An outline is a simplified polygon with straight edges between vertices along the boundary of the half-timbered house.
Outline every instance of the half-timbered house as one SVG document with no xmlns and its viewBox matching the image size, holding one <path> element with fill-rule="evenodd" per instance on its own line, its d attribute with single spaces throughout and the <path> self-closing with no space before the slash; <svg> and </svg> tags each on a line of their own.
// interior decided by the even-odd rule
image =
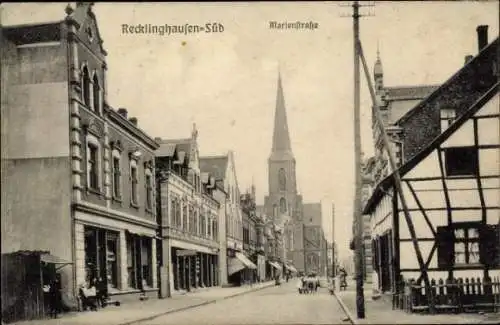
<svg viewBox="0 0 500 325">
<path fill-rule="evenodd" d="M 416 234 L 416 238 L 424 260 L 426 269 L 431 279 L 479 278 L 488 279 L 500 276 L 500 204 L 499 200 L 500 178 L 500 140 L 498 135 L 500 126 L 498 83 L 489 89 L 441 134 L 411 160 L 398 169 L 402 179 L 403 192 Z M 378 275 L 379 287 L 384 291 L 395 291 L 399 278 L 422 280 L 423 271 L 419 266 L 409 229 L 399 197 L 394 193 L 391 175 L 378 185 L 365 208 L 365 213 L 370 213 L 375 260 L 374 268 Z"/>
</svg>

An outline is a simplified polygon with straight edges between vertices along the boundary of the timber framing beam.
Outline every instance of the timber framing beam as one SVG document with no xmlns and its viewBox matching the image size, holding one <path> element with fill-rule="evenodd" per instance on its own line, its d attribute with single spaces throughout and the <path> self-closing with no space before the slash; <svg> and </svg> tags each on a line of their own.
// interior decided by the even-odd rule
<svg viewBox="0 0 500 325">
<path fill-rule="evenodd" d="M 406 181 L 405 181 L 418 207 L 431 231 L 432 232 L 434 237 L 436 237 L 436 232 L 426 212 L 414 190 L 410 182 Z"/>
</svg>

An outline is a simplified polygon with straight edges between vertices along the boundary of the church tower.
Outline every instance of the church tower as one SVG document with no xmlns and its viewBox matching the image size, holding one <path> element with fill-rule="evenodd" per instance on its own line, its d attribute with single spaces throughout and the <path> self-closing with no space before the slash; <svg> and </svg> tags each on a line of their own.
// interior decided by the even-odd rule
<svg viewBox="0 0 500 325">
<path fill-rule="evenodd" d="M 380 93 L 384 86 L 383 81 L 383 71 L 382 62 L 381 62 L 379 49 L 377 47 L 377 59 L 374 65 L 374 75 L 375 89 L 376 93 Z"/>
<path fill-rule="evenodd" d="M 272 142 L 272 150 L 268 162 L 268 175 L 269 195 L 266 199 L 266 211 L 269 215 L 276 216 L 287 216 L 294 220 L 300 219 L 300 200 L 298 196 L 296 178 L 296 162 L 292 150 L 287 118 L 281 74 L 279 72 L 278 76 L 277 93 L 274 120 L 274 128 Z M 284 221 L 280 218 L 279 222 Z"/>
</svg>

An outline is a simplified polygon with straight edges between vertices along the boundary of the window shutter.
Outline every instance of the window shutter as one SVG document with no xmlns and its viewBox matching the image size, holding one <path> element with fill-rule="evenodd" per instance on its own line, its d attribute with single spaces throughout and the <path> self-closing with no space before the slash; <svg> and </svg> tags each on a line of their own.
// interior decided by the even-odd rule
<svg viewBox="0 0 500 325">
<path fill-rule="evenodd" d="M 451 228 L 445 226 L 441 227 L 437 227 L 437 231 L 436 235 L 438 255 L 438 268 L 446 269 L 452 266 L 454 261 L 454 236 Z"/>
<path fill-rule="evenodd" d="M 480 262 L 486 266 L 491 267 L 495 267 L 500 265 L 500 233 L 500 227 L 497 225 L 484 225 L 479 229 L 480 241 L 479 245 L 480 251 Z"/>
</svg>

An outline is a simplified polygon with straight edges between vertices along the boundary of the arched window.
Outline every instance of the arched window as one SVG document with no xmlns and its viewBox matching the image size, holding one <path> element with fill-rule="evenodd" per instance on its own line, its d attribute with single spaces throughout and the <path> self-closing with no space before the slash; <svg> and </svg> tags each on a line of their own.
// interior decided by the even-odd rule
<svg viewBox="0 0 500 325">
<path fill-rule="evenodd" d="M 282 168 L 280 169 L 279 170 L 278 176 L 279 180 L 279 187 L 280 191 L 286 191 L 286 173 L 284 169 Z"/>
<path fill-rule="evenodd" d="M 282 213 L 286 213 L 287 209 L 287 204 L 285 198 L 281 198 L 280 201 L 280 212 Z"/>
<path fill-rule="evenodd" d="M 95 74 L 93 78 L 93 108 L 95 112 L 100 113 L 101 111 L 101 90 L 97 74 Z"/>
<path fill-rule="evenodd" d="M 88 107 L 90 107 L 91 103 L 90 102 L 90 76 L 87 67 L 84 67 L 82 73 L 82 86 L 83 98 L 84 104 Z"/>
</svg>

